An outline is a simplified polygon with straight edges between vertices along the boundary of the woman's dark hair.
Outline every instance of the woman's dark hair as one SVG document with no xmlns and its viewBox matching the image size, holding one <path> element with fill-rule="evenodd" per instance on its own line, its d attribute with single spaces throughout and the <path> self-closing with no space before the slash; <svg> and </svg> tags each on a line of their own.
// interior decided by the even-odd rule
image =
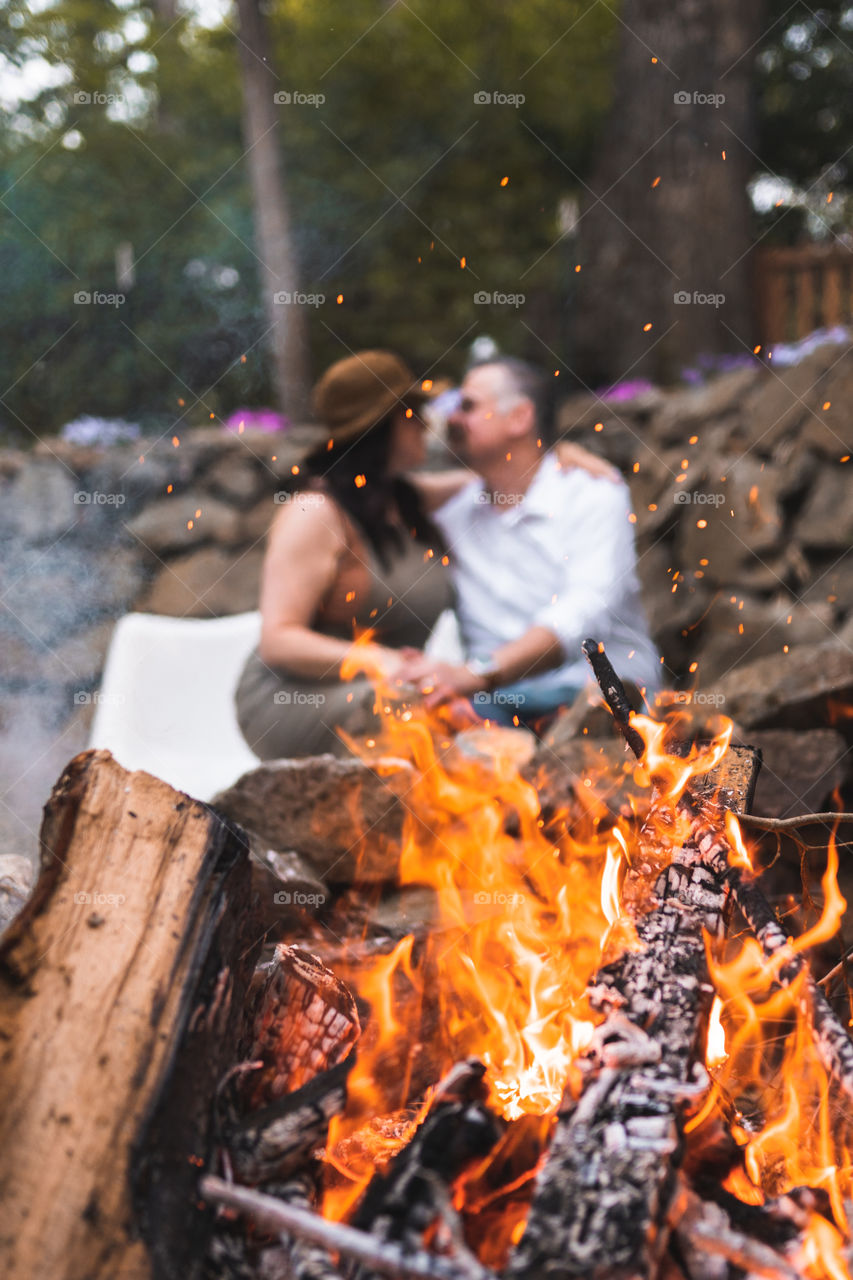
<svg viewBox="0 0 853 1280">
<path fill-rule="evenodd" d="M 403 528 L 413 537 L 443 551 L 441 534 L 424 512 L 419 496 L 413 486 L 403 479 L 389 475 L 388 466 L 393 430 L 393 413 L 389 415 L 354 441 L 344 441 L 328 449 L 326 445 L 319 447 L 306 459 L 305 470 L 310 477 L 321 481 L 331 495 L 355 522 L 376 553 L 383 566 L 387 567 L 389 549 L 402 549 L 406 535 L 388 516 L 395 511 Z"/>
</svg>

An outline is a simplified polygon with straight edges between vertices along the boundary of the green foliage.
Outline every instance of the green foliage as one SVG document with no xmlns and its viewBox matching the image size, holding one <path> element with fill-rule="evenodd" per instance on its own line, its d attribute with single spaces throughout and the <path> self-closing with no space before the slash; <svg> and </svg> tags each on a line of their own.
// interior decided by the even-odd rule
<svg viewBox="0 0 853 1280">
<path fill-rule="evenodd" d="M 823 238 L 851 225 L 846 196 L 851 184 L 853 121 L 853 8 L 847 0 L 814 9 L 801 1 L 772 0 L 768 6 L 764 36 L 756 53 L 756 83 L 759 96 L 759 161 L 764 170 L 791 187 L 781 206 L 762 217 L 758 232 L 767 232 L 765 243 L 792 243 L 813 237 Z M 826 201 L 830 191 L 834 197 L 831 207 Z"/>
<path fill-rule="evenodd" d="M 515 0 L 480 8 L 449 0 L 380 6 L 373 0 L 317 4 L 283 0 L 268 12 L 282 91 L 325 95 L 322 106 L 293 103 L 280 108 L 280 135 L 303 289 L 327 297 L 309 319 L 313 371 L 355 347 L 381 343 L 402 349 L 418 367 L 460 368 L 472 338 L 483 332 L 540 358 L 561 340 L 561 323 L 571 285 L 570 246 L 557 221 L 560 201 L 579 194 L 607 100 L 615 20 L 609 6 Z M 23 67 L 40 57 L 63 79 L 6 111 L 0 160 L 4 215 L 0 262 L 6 292 L 0 360 L 0 429 L 22 443 L 82 413 L 118 415 L 166 428 L 177 421 L 202 422 L 242 404 L 271 402 L 241 121 L 241 97 L 233 16 L 215 31 L 130 0 L 47 0 L 33 14 L 22 0 L 0 4 L 0 52 Z M 116 251 L 131 244 L 136 283 L 116 285 Z M 526 296 L 524 307 L 477 305 L 479 290 Z M 477 92 L 524 94 L 524 105 L 475 103 Z M 121 305 L 74 303 L 79 292 L 126 295 Z"/>
</svg>

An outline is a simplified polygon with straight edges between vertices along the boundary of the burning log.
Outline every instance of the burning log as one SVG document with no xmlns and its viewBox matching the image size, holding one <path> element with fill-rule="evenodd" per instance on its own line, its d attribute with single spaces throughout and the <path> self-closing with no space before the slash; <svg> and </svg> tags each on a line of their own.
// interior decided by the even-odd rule
<svg viewBox="0 0 853 1280">
<path fill-rule="evenodd" d="M 640 949 L 628 951 L 597 974 L 589 991 L 591 1005 L 606 1014 L 589 1051 L 579 1062 L 580 1077 L 566 1089 L 549 1155 L 537 1181 L 526 1230 L 504 1273 L 506 1280 L 517 1280 L 529 1273 L 557 1276 L 649 1276 L 655 1272 L 668 1238 L 666 1218 L 675 1188 L 675 1170 L 681 1156 L 684 1103 L 704 1094 L 709 1078 L 697 1060 L 713 994 L 707 973 L 704 934 L 721 934 L 727 892 L 722 874 L 699 845 L 707 830 L 696 817 L 680 835 L 669 802 L 659 795 L 652 805 L 641 835 L 640 858 L 628 872 L 622 896 L 634 916 Z M 583 647 L 605 680 L 605 692 L 629 744 L 627 702 L 619 698 L 619 682 L 599 645 L 588 640 Z M 744 804 L 752 786 L 755 765 L 745 774 L 739 759 L 734 778 L 726 773 L 725 761 L 705 790 L 724 794 L 728 803 Z M 651 880 L 663 861 L 662 837 L 672 842 L 672 860 Z"/>
<path fill-rule="evenodd" d="M 346 1102 L 346 1079 L 355 1061 L 354 1056 L 313 1078 L 301 1088 L 270 1105 L 234 1123 L 224 1137 L 234 1174 L 240 1182 L 254 1185 L 284 1178 L 304 1166 L 315 1152 L 326 1140 L 330 1118 L 343 1113 Z"/>
<path fill-rule="evenodd" d="M 212 1176 L 206 1176 L 200 1181 L 200 1194 L 211 1203 L 225 1205 L 249 1216 L 260 1226 L 268 1230 L 311 1242 L 367 1265 L 371 1270 L 391 1277 L 395 1280 L 494 1280 L 492 1273 L 470 1260 L 463 1265 L 420 1249 L 413 1252 L 392 1244 L 382 1243 L 366 1233 L 344 1224 L 330 1222 L 299 1206 L 285 1203 L 278 1198 L 232 1185 Z"/>
<path fill-rule="evenodd" d="M 88 751 L 71 761 L 48 800 L 41 833 L 42 865 L 34 893 L 0 941 L 0 1027 L 4 1105 L 0 1131 L 0 1183 L 3 1187 L 0 1255 L 7 1280 L 91 1280 L 188 1274 L 190 1262 L 202 1254 L 210 1217 L 196 1208 L 196 1166 L 205 1162 L 212 1145 L 211 1106 L 218 1082 L 236 1055 L 243 1005 L 255 958 L 248 854 L 243 835 L 203 806 L 145 773 L 126 773 L 106 751 Z"/>
<path fill-rule="evenodd" d="M 248 1106 L 257 1107 L 273 1102 L 310 1081 L 318 1072 L 334 1066 L 347 1055 L 361 1032 L 354 999 L 348 988 L 316 957 L 301 948 L 279 944 L 264 975 L 253 1013 L 247 1057 L 260 1063 L 257 1072 L 247 1075 Z"/>
<path fill-rule="evenodd" d="M 429 1111 L 412 1139 L 393 1160 L 387 1173 L 375 1175 L 366 1192 L 353 1224 L 380 1240 L 398 1245 L 405 1255 L 418 1252 L 426 1235 L 442 1227 L 452 1238 L 456 1255 L 466 1253 L 451 1202 L 451 1187 L 472 1161 L 483 1157 L 494 1146 L 501 1134 L 497 1122 L 485 1104 L 489 1088 L 484 1084 L 485 1066 L 474 1059 L 458 1064 L 438 1086 Z M 360 1269 L 350 1275 L 350 1280 L 366 1280 L 366 1274 Z"/>
</svg>

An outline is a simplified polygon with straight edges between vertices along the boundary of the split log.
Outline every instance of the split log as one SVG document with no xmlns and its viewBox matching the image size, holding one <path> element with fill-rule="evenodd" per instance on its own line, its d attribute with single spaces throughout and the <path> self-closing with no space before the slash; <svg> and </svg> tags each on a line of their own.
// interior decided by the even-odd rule
<svg viewBox="0 0 853 1280">
<path fill-rule="evenodd" d="M 355 1060 L 354 1054 L 348 1060 L 316 1076 L 303 1086 L 279 1101 L 252 1113 L 232 1126 L 224 1138 L 235 1177 L 241 1183 L 255 1185 L 286 1177 L 307 1163 L 316 1150 L 326 1142 L 331 1117 L 343 1114 L 346 1104 L 346 1080 Z"/>
<path fill-rule="evenodd" d="M 633 912 L 641 949 L 628 952 L 599 973 L 590 988 L 590 1003 L 605 1014 L 590 1051 L 579 1063 L 584 1079 L 578 1092 L 566 1090 L 548 1158 L 538 1177 L 526 1229 L 505 1270 L 506 1280 L 523 1280 L 529 1273 L 550 1277 L 644 1277 L 654 1274 L 667 1242 L 666 1216 L 675 1188 L 675 1175 L 682 1149 L 684 1103 L 704 1093 L 708 1077 L 698 1060 L 714 990 L 708 980 L 703 933 L 721 934 L 726 895 L 723 877 L 709 866 L 697 842 L 706 829 L 696 819 L 686 840 L 671 849 L 672 859 L 650 883 L 670 851 L 660 848 L 661 831 L 670 815 L 654 800 L 640 839 L 640 853 L 626 879 L 622 900 Z M 743 807 L 752 785 L 755 766 L 744 770 L 742 757 L 733 757 L 734 769 L 727 775 L 725 759 L 704 788 L 734 807 Z"/>
<path fill-rule="evenodd" d="M 255 1108 L 272 1103 L 304 1085 L 320 1072 L 339 1063 L 348 1053 L 360 1034 L 360 1026 L 354 998 L 348 988 L 317 957 L 298 947 L 279 944 L 264 975 L 253 1012 L 246 1057 L 260 1063 L 259 1070 L 244 1077 L 248 1105 Z"/>
<path fill-rule="evenodd" d="M 245 995 L 259 948 L 253 932 L 248 848 L 241 832 L 200 804 L 146 773 L 128 773 L 105 751 L 87 751 L 70 762 L 47 803 L 41 835 L 42 865 L 34 893 L 0 942 L 0 1069 L 4 1104 L 0 1127 L 0 1254 L 6 1280 L 148 1280 L 190 1276 L 209 1235 L 211 1214 L 197 1206 L 196 1169 L 210 1157 L 213 1140 L 212 1103 L 220 1080 L 237 1055 Z"/>
</svg>

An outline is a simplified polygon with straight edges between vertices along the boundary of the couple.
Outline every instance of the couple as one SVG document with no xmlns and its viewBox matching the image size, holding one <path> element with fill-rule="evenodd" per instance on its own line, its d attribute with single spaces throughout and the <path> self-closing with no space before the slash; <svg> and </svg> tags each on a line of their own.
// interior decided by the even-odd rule
<svg viewBox="0 0 853 1280">
<path fill-rule="evenodd" d="M 566 443 L 549 453 L 548 378 L 515 358 L 498 357 L 470 368 L 448 425 L 448 442 L 464 467 L 442 472 L 424 472 L 427 426 L 422 417 L 430 383 L 416 383 L 406 365 L 390 352 L 366 351 L 333 364 L 314 389 L 314 410 L 331 438 L 307 458 L 305 484 L 279 512 L 271 528 L 261 580 L 261 642 L 244 669 L 237 691 L 238 722 L 248 743 L 262 760 L 347 750 L 335 729 L 360 736 L 377 728 L 373 686 L 364 674 L 342 680 L 340 666 L 352 652 L 354 634 L 371 631 L 358 657 L 383 678 L 415 688 L 431 706 L 464 698 L 491 721 L 535 723 L 573 700 L 589 679 L 580 644 L 589 635 L 602 639 L 619 674 L 643 689 L 656 690 L 659 667 L 639 599 L 628 490 L 605 463 Z M 446 608 L 455 608 L 466 658 L 457 662 L 438 661 L 423 651 L 436 621 Z"/>
</svg>

